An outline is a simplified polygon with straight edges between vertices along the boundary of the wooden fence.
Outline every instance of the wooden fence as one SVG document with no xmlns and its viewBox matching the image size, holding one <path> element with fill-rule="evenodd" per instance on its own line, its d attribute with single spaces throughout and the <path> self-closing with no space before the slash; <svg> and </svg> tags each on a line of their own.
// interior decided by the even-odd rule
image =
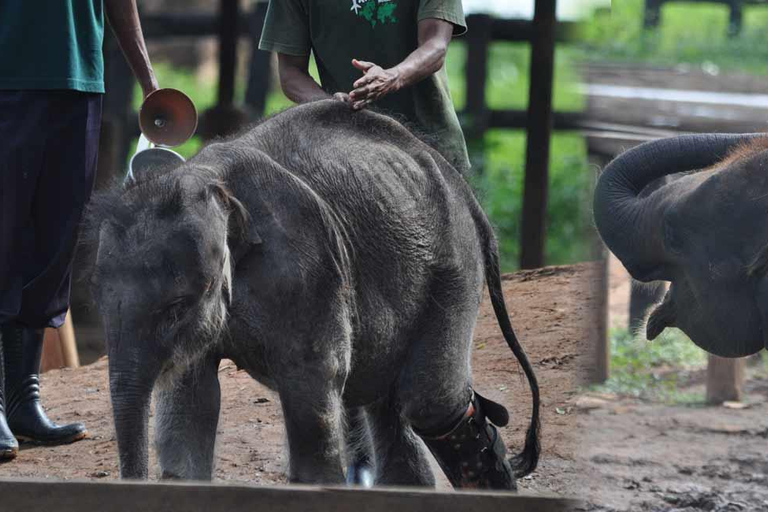
<svg viewBox="0 0 768 512">
<path fill-rule="evenodd" d="M 661 10 L 664 4 L 677 2 L 694 3 L 715 3 L 724 5 L 729 7 L 730 12 L 728 34 L 732 37 L 738 35 L 741 31 L 743 23 L 743 8 L 746 6 L 753 6 L 768 5 L 768 0 L 646 0 L 645 6 L 644 25 L 645 28 L 650 28 L 658 26 L 661 18 Z"/>
<path fill-rule="evenodd" d="M 550 137 L 553 129 L 573 130 L 578 128 L 579 114 L 553 113 L 552 104 L 555 44 L 567 40 L 573 31 L 573 24 L 556 22 L 556 0 L 536 0 L 533 21 L 494 19 L 485 15 L 468 16 L 466 83 L 467 90 L 466 109 L 461 114 L 468 138 L 479 138 L 490 128 L 523 129 L 527 131 L 524 187 L 521 229 L 521 269 L 540 268 L 545 262 L 546 217 L 548 198 Z M 493 41 L 529 42 L 531 55 L 530 80 L 527 111 L 505 110 L 492 110 L 487 107 L 486 93 L 489 47 Z"/>
<path fill-rule="evenodd" d="M 527 130 L 527 139 L 521 245 L 521 268 L 536 268 L 544 265 L 550 136 L 552 129 L 577 129 L 578 114 L 552 112 L 552 91 L 555 42 L 566 40 L 573 29 L 572 24 L 555 22 L 556 0 L 536 0 L 533 21 L 495 19 L 486 15 L 468 15 L 466 80 L 467 92 L 466 109 L 459 114 L 469 138 L 482 137 L 487 130 L 495 128 Z M 220 68 L 218 98 L 219 106 L 233 106 L 236 70 L 236 44 L 239 37 L 248 37 L 252 49 L 244 104 L 251 119 L 263 115 L 271 75 L 269 54 L 257 49 L 266 10 L 266 3 L 256 3 L 248 13 L 240 13 L 238 1 L 220 0 L 220 15 L 198 13 L 145 15 L 142 20 L 146 40 L 153 41 L 174 37 L 193 37 L 218 36 Z M 113 40 L 108 44 L 107 91 L 104 109 L 105 137 L 97 186 L 111 180 L 126 160 L 131 149 L 130 143 L 138 134 L 138 124 L 130 105 L 134 83 L 129 69 Z M 531 58 L 529 102 L 527 111 L 489 109 L 486 100 L 489 46 L 496 41 L 530 43 Z M 204 115 L 200 125 L 203 131 L 209 123 Z M 214 135 L 222 128 L 218 125 L 207 134 Z"/>
</svg>

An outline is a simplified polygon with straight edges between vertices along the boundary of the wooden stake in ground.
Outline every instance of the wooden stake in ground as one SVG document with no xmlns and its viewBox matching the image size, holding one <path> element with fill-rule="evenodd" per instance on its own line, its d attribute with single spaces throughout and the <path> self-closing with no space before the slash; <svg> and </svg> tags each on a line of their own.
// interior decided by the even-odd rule
<svg viewBox="0 0 768 512">
<path fill-rule="evenodd" d="M 745 358 L 733 359 L 728 359 L 710 355 L 709 358 L 707 372 L 707 384 L 706 395 L 707 403 L 714 405 L 718 405 L 728 401 L 741 401 L 743 398 L 743 391 L 745 376 Z"/>
<path fill-rule="evenodd" d="M 64 324 L 58 329 L 45 329 L 43 352 L 41 366 L 41 372 L 64 367 L 76 368 L 80 366 L 79 359 L 71 315 L 68 311 Z"/>
</svg>

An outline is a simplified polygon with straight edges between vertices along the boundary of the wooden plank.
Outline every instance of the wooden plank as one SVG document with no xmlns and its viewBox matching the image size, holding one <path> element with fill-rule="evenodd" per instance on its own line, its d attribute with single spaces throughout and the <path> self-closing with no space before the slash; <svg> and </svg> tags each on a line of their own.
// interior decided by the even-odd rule
<svg viewBox="0 0 768 512">
<path fill-rule="evenodd" d="M 521 256 L 520 265 L 522 269 L 538 268 L 544 266 L 546 228 L 545 223 L 547 207 L 550 142 L 553 121 L 552 106 L 555 43 L 554 38 L 554 28 L 556 17 L 556 0 L 536 0 L 534 16 L 535 36 L 531 46 L 531 60 L 528 117 L 528 132 L 526 146 L 526 161 L 521 233 Z"/>
<path fill-rule="evenodd" d="M 205 512 L 214 511 L 241 512 L 258 510 L 274 512 L 312 511 L 317 512 L 389 512 L 420 512 L 437 511 L 486 512 L 496 510 L 527 512 L 560 512 L 575 510 L 582 505 L 575 500 L 567 500 L 562 498 L 518 495 L 513 493 L 459 492 L 448 493 L 407 489 L 362 489 L 300 486 L 266 487 L 193 483 L 81 482 L 70 482 L 9 479 L 0 481 L 0 494 L 3 498 L 3 511 L 55 510 L 59 512 L 132 512 L 138 510 L 158 512 Z"/>
<path fill-rule="evenodd" d="M 719 405 L 726 401 L 741 401 L 743 397 L 743 392 L 745 377 L 745 358 L 732 359 L 722 358 L 709 354 L 707 372 L 706 399 L 708 404 Z"/>
</svg>

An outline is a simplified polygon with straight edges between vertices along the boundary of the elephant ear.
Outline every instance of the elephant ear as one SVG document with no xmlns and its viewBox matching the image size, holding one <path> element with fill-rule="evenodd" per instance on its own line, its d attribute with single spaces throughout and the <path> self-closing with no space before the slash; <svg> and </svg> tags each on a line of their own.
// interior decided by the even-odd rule
<svg viewBox="0 0 768 512">
<path fill-rule="evenodd" d="M 228 225 L 228 235 L 230 255 L 234 264 L 253 248 L 254 246 L 259 245 L 263 242 L 256 228 L 243 204 L 221 183 L 214 183 L 208 186 L 208 192 L 211 196 L 215 197 L 222 206 L 227 211 L 229 216 Z"/>
</svg>

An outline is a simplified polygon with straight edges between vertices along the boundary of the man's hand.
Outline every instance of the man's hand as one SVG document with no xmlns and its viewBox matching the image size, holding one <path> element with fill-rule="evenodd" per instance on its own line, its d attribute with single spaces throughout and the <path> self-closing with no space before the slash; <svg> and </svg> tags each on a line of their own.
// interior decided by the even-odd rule
<svg viewBox="0 0 768 512">
<path fill-rule="evenodd" d="M 401 85 L 400 74 L 396 68 L 389 69 L 385 69 L 371 62 L 360 61 L 353 59 L 352 64 L 364 73 L 363 77 L 357 80 L 354 84 L 355 89 L 349 94 L 353 109 L 359 110 L 379 99 L 400 89 Z"/>
<path fill-rule="evenodd" d="M 398 90 L 412 86 L 441 69 L 444 63 L 447 48 L 453 33 L 453 25 L 445 20 L 429 18 L 418 22 L 418 48 L 414 51 L 402 62 L 390 69 L 384 69 L 370 62 L 360 61 L 355 59 L 351 62 L 355 67 L 363 72 L 364 76 L 354 83 L 355 89 L 350 93 L 353 109 L 359 110 L 379 99 Z"/>
</svg>

